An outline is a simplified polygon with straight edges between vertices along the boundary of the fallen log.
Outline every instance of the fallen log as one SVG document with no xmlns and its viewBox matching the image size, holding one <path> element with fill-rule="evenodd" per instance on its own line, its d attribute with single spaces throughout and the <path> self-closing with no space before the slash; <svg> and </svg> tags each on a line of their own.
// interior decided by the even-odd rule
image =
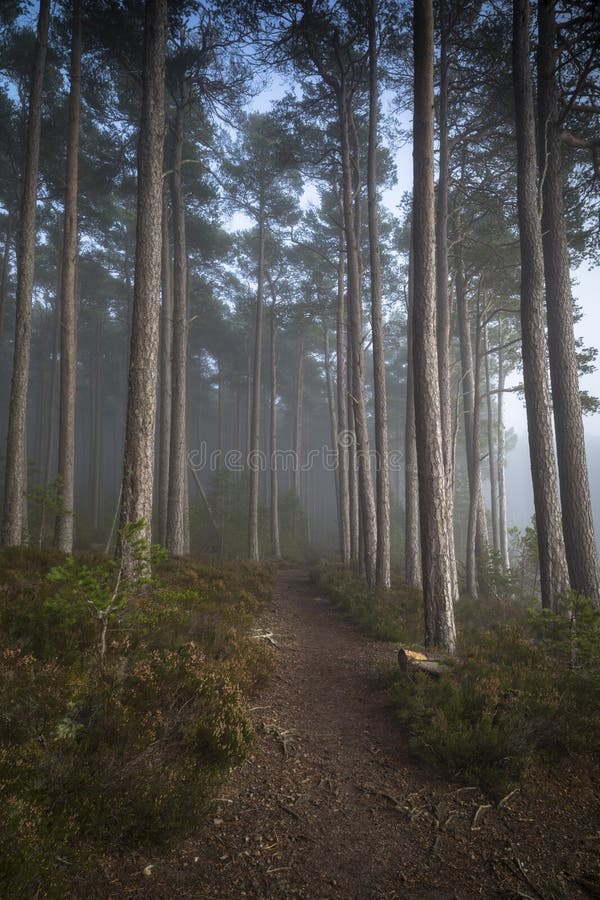
<svg viewBox="0 0 600 900">
<path fill-rule="evenodd" d="M 434 678 L 439 678 L 447 674 L 451 671 L 451 667 L 442 657 L 406 648 L 400 648 L 398 652 L 398 660 L 400 668 L 407 677 L 412 672 L 417 671 L 421 671 Z"/>
</svg>

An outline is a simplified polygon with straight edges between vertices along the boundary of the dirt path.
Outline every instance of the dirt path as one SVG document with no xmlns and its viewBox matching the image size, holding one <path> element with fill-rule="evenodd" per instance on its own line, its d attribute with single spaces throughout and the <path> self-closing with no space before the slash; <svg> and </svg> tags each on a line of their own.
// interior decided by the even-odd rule
<svg viewBox="0 0 600 900">
<path fill-rule="evenodd" d="M 261 625 L 276 641 L 277 670 L 253 709 L 258 734 L 253 754 L 236 770 L 222 788 L 220 804 L 206 834 L 165 860 L 140 860 L 139 873 L 127 891 L 128 896 L 218 898 L 340 898 L 358 900 L 373 898 L 530 897 L 535 900 L 594 896 L 593 854 L 600 834 L 592 828 L 595 797 L 587 774 L 568 773 L 568 785 L 532 785 L 510 797 L 501 809 L 488 806 L 478 791 L 442 782 L 407 760 L 404 743 L 373 683 L 372 672 L 379 662 L 394 657 L 394 646 L 369 641 L 316 595 L 304 572 L 281 571 L 274 601 L 264 613 Z M 154 863 L 148 876 L 141 871 L 147 863 Z"/>
</svg>

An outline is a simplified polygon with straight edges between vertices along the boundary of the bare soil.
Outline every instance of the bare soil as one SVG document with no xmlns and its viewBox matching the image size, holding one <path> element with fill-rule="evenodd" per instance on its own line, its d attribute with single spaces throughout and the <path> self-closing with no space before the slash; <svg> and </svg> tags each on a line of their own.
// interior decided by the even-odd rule
<svg viewBox="0 0 600 900">
<path fill-rule="evenodd" d="M 129 860 L 116 875 L 112 865 L 110 896 L 157 898 L 343 898 L 347 900 L 378 898 L 529 898 L 543 900 L 600 897 L 598 782 L 593 772 L 574 763 L 551 776 L 537 776 L 496 805 L 475 789 L 443 781 L 408 758 L 406 742 L 376 685 L 374 674 L 381 665 L 394 660 L 397 647 L 371 641 L 316 595 L 304 571 L 280 571 L 274 598 L 262 617 L 263 640 L 272 641 L 277 663 L 274 675 L 253 708 L 257 735 L 253 752 L 228 778 L 204 833 L 165 857 Z"/>
</svg>

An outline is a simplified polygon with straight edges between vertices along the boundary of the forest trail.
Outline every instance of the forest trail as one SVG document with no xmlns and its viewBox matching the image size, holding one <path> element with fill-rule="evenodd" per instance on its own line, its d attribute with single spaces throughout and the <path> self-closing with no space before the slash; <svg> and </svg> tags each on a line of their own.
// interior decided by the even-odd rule
<svg viewBox="0 0 600 900">
<path fill-rule="evenodd" d="M 476 790 L 448 784 L 408 760 L 404 738 L 392 721 L 372 677 L 379 663 L 395 658 L 396 645 L 372 642 L 317 595 L 304 572 L 281 570 L 275 596 L 263 613 L 260 628 L 275 641 L 276 669 L 253 709 L 257 735 L 253 751 L 221 787 L 219 804 L 206 833 L 163 858 L 136 860 L 135 871 L 121 872 L 122 891 L 112 896 L 222 898 L 343 898 L 347 900 L 378 898 L 457 898 L 530 897 L 536 900 L 595 896 L 590 860 L 599 839 L 592 826 L 595 797 L 585 775 L 569 774 L 580 787 L 575 798 L 562 787 L 530 783 L 497 809 Z"/>
</svg>

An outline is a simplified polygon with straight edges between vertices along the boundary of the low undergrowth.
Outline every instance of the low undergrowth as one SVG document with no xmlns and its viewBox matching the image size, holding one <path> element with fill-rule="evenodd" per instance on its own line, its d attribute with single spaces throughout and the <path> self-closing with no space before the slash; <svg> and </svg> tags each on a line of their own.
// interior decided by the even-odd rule
<svg viewBox="0 0 600 900">
<path fill-rule="evenodd" d="M 93 883 L 105 857 L 127 851 L 164 846 L 204 822 L 216 786 L 231 763 L 243 755 L 252 736 L 245 700 L 268 675 L 272 661 L 268 650 L 248 633 L 262 602 L 271 594 L 273 574 L 270 570 L 239 562 L 163 561 L 153 581 L 127 592 L 110 612 L 104 656 L 100 654 L 98 620 L 89 596 L 101 596 L 107 561 L 101 558 L 78 559 L 71 565 L 56 554 L 22 549 L 0 552 L 0 839 L 0 895 L 14 897 L 83 895 Z"/>
<path fill-rule="evenodd" d="M 416 759 L 427 763 L 449 778 L 480 787 L 497 800 L 521 781 L 532 765 L 551 767 L 567 756 L 593 757 L 600 749 L 600 613 L 585 599 L 571 594 L 558 613 L 528 609 L 518 601 L 503 599 L 472 601 L 463 598 L 457 606 L 458 653 L 449 673 L 437 679 L 416 671 L 407 677 L 393 664 L 382 676 L 395 716 L 408 736 L 409 746 Z M 374 597 L 372 606 L 365 586 L 349 568 L 327 563 L 320 565 L 313 575 L 319 589 L 373 636 L 393 640 L 417 649 L 423 632 L 421 597 L 400 587 Z"/>
</svg>

